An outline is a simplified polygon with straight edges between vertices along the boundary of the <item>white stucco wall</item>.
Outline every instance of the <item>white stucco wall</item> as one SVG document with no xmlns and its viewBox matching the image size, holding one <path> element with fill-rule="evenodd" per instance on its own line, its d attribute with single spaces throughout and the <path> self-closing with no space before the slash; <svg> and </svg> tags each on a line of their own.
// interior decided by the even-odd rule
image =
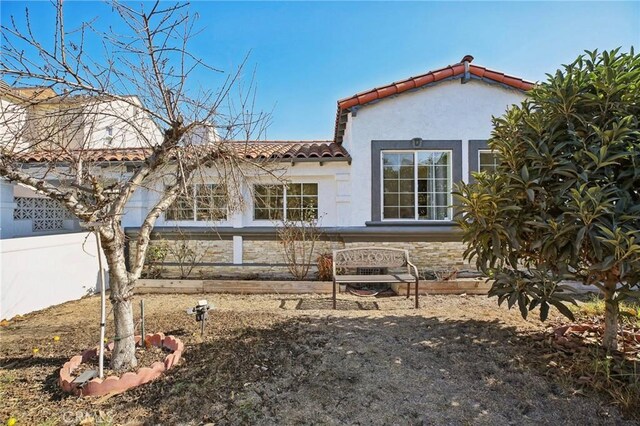
<svg viewBox="0 0 640 426">
<path fill-rule="evenodd" d="M 100 103 L 86 107 L 85 129 L 86 139 L 83 143 L 86 148 L 96 149 L 103 148 L 148 147 L 161 143 L 162 139 L 161 132 L 141 106 L 140 102 L 134 97 L 128 97 L 127 100 L 118 100 Z M 108 128 L 112 134 L 108 136 Z"/>
<path fill-rule="evenodd" d="M 25 124 L 26 114 L 26 109 L 6 99 L 0 99 L 0 121 L 2 124 L 0 127 L 0 145 L 5 149 L 13 150 L 23 148 L 22 144 L 23 140 L 22 135 L 23 128 Z"/>
<path fill-rule="evenodd" d="M 359 108 L 356 115 L 349 117 L 345 134 L 344 144 L 354 160 L 351 165 L 345 162 L 328 162 L 321 166 L 318 162 L 298 163 L 294 166 L 282 162 L 278 172 L 292 182 L 317 182 L 319 193 L 319 211 L 322 226 L 364 226 L 371 218 L 371 140 L 409 140 L 417 137 L 426 140 L 462 140 L 462 174 L 464 181 L 469 179 L 469 140 L 489 138 L 492 127 L 491 118 L 503 114 L 508 106 L 521 102 L 525 97 L 525 93 L 499 85 L 473 80 L 463 85 L 456 79 L 382 100 Z M 191 221 L 165 221 L 163 214 L 157 221 L 156 226 L 246 227 L 275 225 L 270 221 L 254 220 L 252 196 L 246 186 L 243 190 L 243 197 L 248 200 L 245 210 L 231 215 L 224 221 L 213 222 Z M 124 221 L 126 227 L 138 227 L 146 212 L 158 196 L 158 192 L 141 190 L 128 205 Z M 250 175 L 250 185 L 256 183 L 272 183 L 277 180 L 265 173 L 261 176 Z M 203 173 L 206 177 L 202 182 L 217 183 L 213 173 Z"/>
<path fill-rule="evenodd" d="M 246 202 L 244 210 L 233 212 L 224 220 L 214 222 L 200 221 L 166 221 L 163 213 L 158 219 L 155 226 L 180 227 L 196 226 L 203 227 L 238 227 L 273 226 L 274 222 L 266 220 L 254 220 L 252 192 L 249 187 L 255 184 L 271 184 L 287 182 L 296 183 L 318 183 L 318 209 L 321 226 L 340 226 L 343 217 L 349 214 L 349 191 L 350 167 L 347 162 L 339 162 L 326 162 L 321 165 L 316 162 L 307 162 L 297 163 L 293 166 L 287 163 L 274 164 L 273 176 L 266 172 L 260 173 L 250 172 L 246 173 L 247 181 L 242 187 L 242 196 Z M 158 198 L 160 187 L 156 191 L 143 189 L 139 190 L 127 205 L 123 223 L 124 227 L 138 227 L 149 209 Z M 195 183 L 216 183 L 220 182 L 213 171 L 204 172 L 196 179 Z"/>
<path fill-rule="evenodd" d="M 93 294 L 99 287 L 97 249 L 93 233 L 87 237 L 87 233 L 74 233 L 70 234 L 43 236 L 0 240 L 0 319 L 10 318 L 19 314 L 23 314 L 79 298 L 87 294 Z"/>
<path fill-rule="evenodd" d="M 362 226 L 371 219 L 371 140 L 410 140 L 414 138 L 421 138 L 426 141 L 431 140 L 462 140 L 462 172 L 463 180 L 468 180 L 469 174 L 468 141 L 474 139 L 488 139 L 492 128 L 491 117 L 502 115 L 508 106 L 519 103 L 526 97 L 523 92 L 506 88 L 500 85 L 473 80 L 463 85 L 458 78 L 392 97 L 359 108 L 355 116 L 350 115 L 344 138 L 344 145 L 354 159 L 351 168 L 351 213 L 347 223 L 341 225 Z M 423 145 L 423 149 L 428 149 L 428 145 Z"/>
</svg>

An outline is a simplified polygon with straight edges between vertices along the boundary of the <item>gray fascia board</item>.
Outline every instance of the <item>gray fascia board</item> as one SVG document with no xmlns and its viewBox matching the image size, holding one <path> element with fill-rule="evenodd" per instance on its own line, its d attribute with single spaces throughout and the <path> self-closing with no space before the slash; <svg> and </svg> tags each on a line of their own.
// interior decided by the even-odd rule
<svg viewBox="0 0 640 426">
<path fill-rule="evenodd" d="M 346 162 L 350 163 L 352 161 L 352 157 L 311 157 L 309 158 L 288 158 L 278 159 L 279 162 L 301 163 L 312 162 L 317 162 L 321 163 L 330 162 Z"/>
<path fill-rule="evenodd" d="M 461 229 L 451 221 L 438 226 L 426 225 L 401 226 L 385 224 L 375 226 L 335 227 L 322 227 L 318 229 L 321 235 L 321 240 L 330 241 L 359 242 L 401 242 L 418 241 L 447 242 L 451 241 L 456 242 L 461 242 Z M 233 236 L 240 236 L 248 240 L 278 240 L 278 227 L 245 227 L 241 228 L 225 227 L 218 228 L 202 226 L 200 227 L 186 227 L 177 229 L 173 227 L 156 227 L 152 233 L 152 239 L 162 239 L 173 240 L 186 237 L 202 240 L 232 240 Z M 125 233 L 130 237 L 138 236 L 139 228 L 125 228 Z"/>
</svg>

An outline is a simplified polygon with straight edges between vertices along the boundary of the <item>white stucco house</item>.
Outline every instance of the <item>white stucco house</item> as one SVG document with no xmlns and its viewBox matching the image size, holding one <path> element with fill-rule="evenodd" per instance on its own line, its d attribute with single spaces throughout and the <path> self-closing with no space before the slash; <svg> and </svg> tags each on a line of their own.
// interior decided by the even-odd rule
<svg viewBox="0 0 640 426">
<path fill-rule="evenodd" d="M 256 161 L 269 159 L 277 162 L 285 181 L 274 180 L 272 176 L 258 174 L 242 188 L 240 196 L 245 198 L 246 209 L 231 212 L 215 189 L 215 173 L 210 173 L 208 182 L 199 182 L 156 223 L 155 239 L 189 238 L 207 252 L 200 262 L 201 273 L 217 276 L 255 275 L 284 269 L 282 254 L 277 241 L 276 227 L 282 219 L 299 219 L 303 214 L 318 218 L 323 234 L 316 252 L 356 245 L 385 245 L 407 248 L 420 268 L 465 268 L 459 232 L 452 221 L 454 210 L 451 190 L 456 181 L 469 181 L 472 172 L 493 167 L 493 157 L 485 144 L 491 133 L 491 117 L 502 115 L 510 105 L 521 103 L 533 83 L 473 64 L 473 57 L 467 55 L 458 63 L 338 100 L 334 138 L 326 141 L 256 141 L 245 143 L 241 155 Z M 1 182 L 1 238 L 12 238 L 42 232 L 78 229 L 74 222 L 62 212 L 55 225 L 44 230 L 35 225 L 34 192 L 7 182 Z M 112 167 L 133 165 L 145 158 L 145 150 L 121 128 L 117 145 L 112 142 L 118 123 L 100 123 L 95 127 L 97 143 L 92 154 L 96 161 Z M 141 188 L 128 206 L 123 224 L 128 234 L 134 235 L 157 192 Z M 24 161 L 27 166 L 35 167 L 43 158 L 36 152 Z M 43 200 L 41 208 L 57 208 Z M 204 195 L 202 184 L 213 190 Z M 150 138 L 159 130 L 150 128 Z"/>
</svg>

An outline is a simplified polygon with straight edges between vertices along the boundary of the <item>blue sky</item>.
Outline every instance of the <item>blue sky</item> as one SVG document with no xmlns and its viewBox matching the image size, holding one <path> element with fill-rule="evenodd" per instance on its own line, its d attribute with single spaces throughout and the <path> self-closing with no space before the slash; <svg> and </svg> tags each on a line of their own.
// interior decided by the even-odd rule
<svg viewBox="0 0 640 426">
<path fill-rule="evenodd" d="M 250 64 L 257 67 L 258 109 L 273 110 L 272 124 L 266 135 L 271 139 L 332 139 L 337 100 L 361 91 L 457 62 L 466 54 L 474 55 L 477 64 L 531 80 L 542 80 L 545 74 L 572 60 L 585 49 L 640 48 L 640 3 L 634 2 L 302 2 L 212 2 L 198 1 L 189 6 L 200 15 L 199 25 L 203 30 L 191 49 L 213 66 L 232 71 L 250 50 Z M 3 25 L 7 23 L 10 15 L 23 16 L 25 6 L 29 6 L 39 34 L 50 34 L 54 24 L 52 11 L 48 2 L 3 2 L 0 7 Z M 109 8 L 102 3 L 86 2 L 67 2 L 65 8 L 67 20 L 77 22 L 98 16 L 103 23 L 109 20 Z M 195 84 L 216 86 L 219 81 L 194 81 Z"/>
</svg>

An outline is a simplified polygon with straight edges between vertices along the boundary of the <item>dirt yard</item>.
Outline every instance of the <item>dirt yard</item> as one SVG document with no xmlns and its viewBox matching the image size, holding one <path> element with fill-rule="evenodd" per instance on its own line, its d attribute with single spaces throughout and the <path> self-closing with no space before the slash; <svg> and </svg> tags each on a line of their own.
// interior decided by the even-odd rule
<svg viewBox="0 0 640 426">
<path fill-rule="evenodd" d="M 58 370 L 70 357 L 97 343 L 100 299 L 95 296 L 31 314 L 0 329 L 0 422 L 15 418 L 18 424 L 250 424 L 286 425 L 311 424 L 422 425 L 634 424 L 596 395 L 582 393 L 565 380 L 555 379 L 544 373 L 549 354 L 544 349 L 543 333 L 546 326 L 533 319 L 524 322 L 515 311 L 496 307 L 496 301 L 482 296 L 431 296 L 422 298 L 422 309 L 411 309 L 412 301 L 399 297 L 376 299 L 343 296 L 337 312 L 330 309 L 330 299 L 325 296 L 247 296 L 207 295 L 208 300 L 215 305 L 203 340 L 193 318 L 184 313 L 201 295 L 146 295 L 146 331 L 178 335 L 186 344 L 183 362 L 162 379 L 107 400 L 81 399 L 64 395 L 55 384 Z"/>
</svg>

